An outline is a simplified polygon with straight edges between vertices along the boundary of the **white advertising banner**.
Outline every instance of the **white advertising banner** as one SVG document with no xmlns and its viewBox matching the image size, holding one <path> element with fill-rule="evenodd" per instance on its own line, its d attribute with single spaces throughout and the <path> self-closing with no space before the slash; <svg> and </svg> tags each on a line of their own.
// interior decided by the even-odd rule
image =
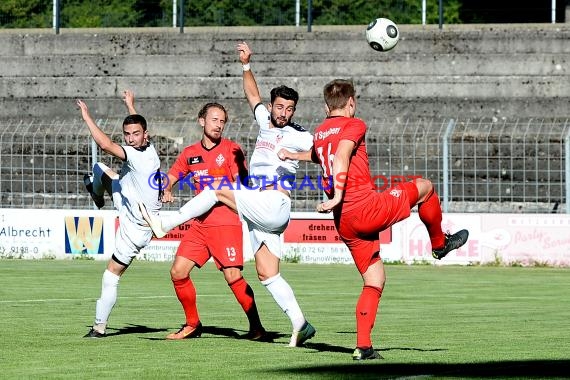
<svg viewBox="0 0 570 380">
<path fill-rule="evenodd" d="M 462 265 L 486 263 L 500 263 L 508 265 L 539 265 L 570 266 L 570 215 L 558 214 L 444 214 L 442 226 L 444 230 L 452 232 L 465 228 L 470 232 L 469 240 L 465 246 L 449 254 L 445 259 L 438 261 L 431 257 L 431 247 L 427 232 L 416 212 L 408 218 L 378 235 L 378 246 L 385 261 L 401 261 L 406 263 L 429 262 L 440 265 L 451 264 Z M 42 259 L 69 259 L 86 257 L 98 260 L 108 260 L 113 253 L 115 232 L 118 223 L 117 212 L 110 210 L 0 209 L 0 258 Z M 336 263 L 353 264 L 352 258 L 345 245 L 340 241 L 330 214 L 306 213 L 292 213 L 291 222 L 283 236 L 284 260 L 306 263 Z M 149 245 L 140 252 L 139 259 L 154 261 L 172 261 L 185 229 L 184 225 L 173 230 L 163 239 L 153 239 Z M 248 237 L 245 233 L 244 244 L 245 261 L 253 259 Z"/>
<path fill-rule="evenodd" d="M 81 255 L 87 255 L 95 259 L 106 259 L 111 256 L 114 245 L 114 234 L 116 213 L 112 211 L 41 209 L 37 210 L 23 209 L 0 209 L 0 257 L 9 258 L 24 258 L 29 259 L 52 258 L 56 259 L 71 258 Z"/>
<path fill-rule="evenodd" d="M 423 262 L 431 262 L 435 264 L 459 264 L 463 265 L 488 261 L 492 261 L 491 257 L 486 258 L 481 249 L 480 245 L 482 240 L 488 240 L 483 235 L 483 231 L 481 227 L 481 223 L 483 214 L 443 214 L 442 227 L 443 231 L 453 233 L 466 228 L 469 232 L 469 239 L 465 245 L 459 249 L 451 252 L 442 260 L 435 260 L 431 254 L 431 245 L 428 233 L 426 228 L 419 218 L 418 213 L 412 213 L 409 218 L 400 223 L 403 243 L 401 247 L 402 261 L 409 264 Z M 493 217 L 500 217 L 498 214 Z"/>
<path fill-rule="evenodd" d="M 468 242 L 461 248 L 448 254 L 444 260 L 438 261 L 431 258 L 430 253 L 431 247 L 426 229 L 416 213 L 402 223 L 403 240 L 407 242 L 402 247 L 402 258 L 404 262 L 411 263 L 418 261 L 431 261 L 438 264 L 461 264 L 500 263 L 506 265 L 537 265 L 570 266 L 570 215 L 560 214 L 448 214 L 444 215 L 442 224 L 444 231 L 455 232 L 461 229 L 468 229 L 470 234 Z"/>
<path fill-rule="evenodd" d="M 498 215 L 482 214 L 481 219 L 481 233 L 480 238 L 483 254 L 486 259 L 499 261 L 507 264 L 536 265 L 570 266 L 570 215 L 552 214 L 539 215 L 521 214 L 512 214 Z"/>
</svg>

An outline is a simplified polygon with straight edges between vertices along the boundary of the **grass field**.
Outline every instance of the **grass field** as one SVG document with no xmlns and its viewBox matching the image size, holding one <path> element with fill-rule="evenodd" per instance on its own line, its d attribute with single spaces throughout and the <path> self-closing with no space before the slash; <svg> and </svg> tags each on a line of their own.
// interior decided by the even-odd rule
<svg viewBox="0 0 570 380">
<path fill-rule="evenodd" d="M 374 344 L 385 360 L 353 362 L 351 356 L 355 343 L 354 305 L 361 288 L 361 279 L 352 265 L 329 265 L 283 264 L 282 274 L 290 282 L 307 317 L 317 327 L 317 335 L 303 348 L 287 348 L 290 331 L 289 321 L 256 279 L 252 263 L 248 263 L 244 274 L 254 289 L 263 324 L 276 336 L 274 343 L 262 343 L 236 339 L 236 335 L 246 333 L 247 321 L 220 273 L 210 264 L 192 274 L 198 293 L 198 305 L 205 332 L 200 339 L 167 342 L 163 336 L 183 324 L 183 313 L 169 281 L 169 263 L 135 262 L 120 282 L 118 302 L 111 316 L 107 339 L 82 339 L 93 321 L 95 302 L 99 295 L 101 275 L 106 263 L 86 260 L 64 261 L 38 261 L 0 260 L 0 377 L 5 379 L 20 378 L 118 378 L 141 379 L 171 378 L 238 379 L 315 378 L 319 379 L 370 378 L 570 378 L 570 269 L 503 267 L 443 267 L 391 265 L 387 267 L 388 279 L 373 335 Z"/>
</svg>

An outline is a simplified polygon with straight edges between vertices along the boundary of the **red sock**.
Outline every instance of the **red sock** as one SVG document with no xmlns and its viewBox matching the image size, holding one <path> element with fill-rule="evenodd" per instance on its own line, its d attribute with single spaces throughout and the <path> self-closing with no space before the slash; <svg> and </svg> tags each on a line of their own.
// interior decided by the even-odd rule
<svg viewBox="0 0 570 380">
<path fill-rule="evenodd" d="M 418 211 L 419 217 L 426 227 L 431 241 L 432 249 L 438 249 L 443 247 L 445 243 L 445 237 L 441 227 L 442 219 L 442 213 L 439 198 L 434 189 L 425 201 L 418 205 Z"/>
<path fill-rule="evenodd" d="M 362 291 L 356 306 L 357 339 L 357 343 L 356 346 L 360 348 L 367 348 L 372 346 L 371 335 L 372 329 L 373 329 L 382 292 L 382 288 L 365 285 Z"/>
<path fill-rule="evenodd" d="M 246 314 L 250 325 L 250 330 L 258 330 L 262 328 L 254 297 L 254 291 L 242 276 L 241 278 L 228 285 L 234 294 L 237 300 Z"/>
<path fill-rule="evenodd" d="M 185 315 L 186 319 L 186 324 L 192 326 L 196 327 L 200 323 L 200 319 L 198 313 L 196 301 L 196 290 L 191 280 L 188 276 L 187 278 L 179 280 L 172 280 L 176 294 L 184 310 Z"/>
</svg>

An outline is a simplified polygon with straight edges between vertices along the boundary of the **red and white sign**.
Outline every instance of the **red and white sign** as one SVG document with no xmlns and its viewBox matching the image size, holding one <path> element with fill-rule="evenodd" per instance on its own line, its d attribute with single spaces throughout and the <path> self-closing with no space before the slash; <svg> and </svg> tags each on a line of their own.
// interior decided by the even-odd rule
<svg viewBox="0 0 570 380">
<path fill-rule="evenodd" d="M 342 241 L 336 230 L 334 223 L 332 219 L 313 219 L 292 219 L 284 233 L 284 243 L 291 243 L 324 244 L 337 244 L 342 243 Z M 387 244 L 391 243 L 391 229 L 380 232 L 378 242 L 381 244 Z"/>
<path fill-rule="evenodd" d="M 331 214 L 307 213 L 292 213 L 290 223 L 284 233 L 284 258 L 294 259 L 304 263 L 317 263 L 326 264 L 335 263 L 352 264 L 353 260 L 348 249 L 339 236 L 336 230 Z M 388 229 L 380 233 L 377 243 L 380 250 L 382 258 L 389 261 L 394 260 L 393 255 L 386 248 L 392 246 L 392 229 Z"/>
</svg>

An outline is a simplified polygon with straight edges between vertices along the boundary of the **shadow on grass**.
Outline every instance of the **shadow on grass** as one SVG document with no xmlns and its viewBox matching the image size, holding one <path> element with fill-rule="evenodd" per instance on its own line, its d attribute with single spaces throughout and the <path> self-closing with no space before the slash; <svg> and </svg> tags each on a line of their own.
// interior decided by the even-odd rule
<svg viewBox="0 0 570 380">
<path fill-rule="evenodd" d="M 153 333 L 167 331 L 167 328 L 152 328 L 147 326 L 130 324 L 130 325 L 121 328 L 115 329 L 117 328 L 107 328 L 107 337 L 112 336 L 130 334 L 138 334 Z"/>
<path fill-rule="evenodd" d="M 241 330 L 236 330 L 231 328 L 227 328 L 214 326 L 203 326 L 203 331 L 202 338 L 208 338 L 208 335 L 211 335 L 220 337 L 240 339 L 246 339 L 242 336 L 248 332 Z M 281 333 L 275 332 L 267 331 L 266 335 L 262 339 L 256 340 L 259 342 L 272 343 L 276 339 L 282 338 L 287 335 Z M 141 337 L 141 339 L 154 340 L 166 340 L 165 337 Z M 155 329 L 151 332 L 167 331 L 167 329 Z"/>
<path fill-rule="evenodd" d="M 309 341 L 304 344 L 304 348 L 312 349 L 323 352 L 327 352 L 346 353 L 352 354 L 355 348 L 350 348 L 348 347 L 331 345 L 326 343 L 313 343 Z M 438 349 L 440 348 L 430 349 L 413 348 L 405 347 L 392 347 L 388 348 L 377 349 L 376 351 L 410 351 L 429 352 L 433 352 L 446 351 L 446 349 Z"/>
<path fill-rule="evenodd" d="M 308 349 L 312 349 L 323 352 L 349 353 L 350 353 L 351 355 L 354 350 L 346 347 L 327 344 L 328 343 L 313 343 L 309 341 L 302 346 Z"/>
<path fill-rule="evenodd" d="M 301 374 L 316 378 L 352 378 L 367 379 L 372 378 L 376 379 L 414 376 L 444 378 L 490 378 L 494 379 L 517 378 L 562 378 L 567 379 L 570 375 L 570 359 L 568 360 L 543 360 L 497 361 L 473 363 L 388 363 L 384 360 L 378 360 L 362 362 L 354 362 L 336 365 L 311 366 L 294 368 L 278 369 L 268 372 L 281 374 L 285 376 L 295 374 Z"/>
</svg>

